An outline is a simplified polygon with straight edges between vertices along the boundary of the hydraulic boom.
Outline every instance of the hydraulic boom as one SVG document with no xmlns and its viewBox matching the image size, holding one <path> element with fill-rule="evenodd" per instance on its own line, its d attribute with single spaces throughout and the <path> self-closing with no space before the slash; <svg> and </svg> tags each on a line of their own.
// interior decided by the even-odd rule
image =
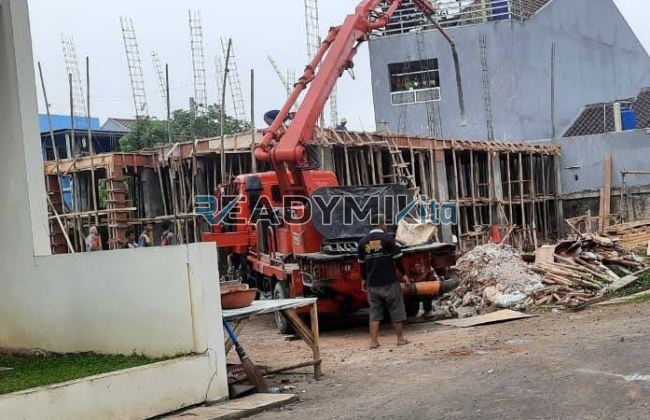
<svg viewBox="0 0 650 420">
<path fill-rule="evenodd" d="M 277 177 L 282 195 L 297 195 L 308 196 L 320 186 L 310 179 L 310 171 L 314 165 L 309 160 L 307 144 L 312 138 L 316 124 L 333 89 L 337 80 L 345 70 L 353 68 L 353 61 L 359 45 L 368 39 L 372 31 L 386 26 L 397 9 L 406 0 L 392 0 L 386 12 L 377 11 L 379 5 L 387 2 L 383 0 L 364 0 L 358 5 L 354 14 L 348 15 L 343 24 L 332 28 L 310 64 L 309 63 L 277 117 L 264 136 L 261 142 L 256 148 L 255 155 L 258 160 L 271 162 Z M 311 84 L 310 88 L 286 131 L 279 130 L 301 93 Z M 412 0 L 438 29 L 442 30 L 433 18 L 434 8 L 427 0 Z M 453 42 L 443 30 L 443 34 L 452 46 L 452 51 L 456 52 Z M 459 86 L 459 97 L 463 114 L 462 93 Z M 292 172 L 291 180 L 287 171 Z M 461 75 L 457 70 L 457 78 Z"/>
</svg>

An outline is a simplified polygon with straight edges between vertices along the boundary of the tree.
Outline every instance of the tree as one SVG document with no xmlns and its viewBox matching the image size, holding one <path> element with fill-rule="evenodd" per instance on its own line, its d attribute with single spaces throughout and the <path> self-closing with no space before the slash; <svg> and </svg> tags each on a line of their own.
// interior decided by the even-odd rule
<svg viewBox="0 0 650 420">
<path fill-rule="evenodd" d="M 177 110 L 173 112 L 170 123 L 174 142 L 183 142 L 199 138 L 218 137 L 221 133 L 221 108 L 217 105 L 210 105 L 205 113 L 197 113 L 187 110 Z M 120 149 L 124 152 L 129 152 L 169 142 L 166 122 L 153 119 L 138 120 L 130 132 L 120 140 Z M 248 122 L 238 120 L 225 114 L 224 133 L 229 134 L 239 133 L 250 130 L 251 126 Z"/>
</svg>

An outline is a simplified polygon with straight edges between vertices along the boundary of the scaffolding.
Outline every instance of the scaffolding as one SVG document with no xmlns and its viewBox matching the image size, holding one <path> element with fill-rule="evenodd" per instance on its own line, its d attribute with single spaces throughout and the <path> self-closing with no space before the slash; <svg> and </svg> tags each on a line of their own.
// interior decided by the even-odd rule
<svg viewBox="0 0 650 420">
<path fill-rule="evenodd" d="M 209 105 L 207 94 L 206 78 L 205 59 L 203 39 L 203 30 L 200 11 L 195 11 L 189 10 L 189 16 L 190 36 L 192 60 L 194 91 L 194 101 L 197 114 L 205 114 Z"/>
<path fill-rule="evenodd" d="M 73 112 L 75 116 L 81 116 L 85 117 L 87 114 L 87 106 L 82 85 L 77 54 L 74 39 L 69 35 L 62 34 L 61 36 L 64 58 L 67 74 L 72 75 Z"/>
<path fill-rule="evenodd" d="M 401 182 L 407 184 L 414 195 L 423 194 L 441 204 L 454 202 L 458 210 L 458 224 L 448 227 L 458 239 L 460 251 L 466 251 L 477 245 L 490 241 L 491 228 L 497 227 L 504 235 L 512 230 L 507 242 L 520 249 L 531 250 L 543 243 L 551 243 L 559 236 L 558 179 L 560 147 L 550 144 L 483 142 L 408 136 L 386 133 L 345 132 L 326 129 L 316 129 L 312 142 L 319 154 L 321 168 L 335 173 L 341 185 L 370 185 Z M 64 213 L 62 206 L 56 206 L 58 216 L 65 226 L 67 235 L 75 239 L 75 250 L 84 250 L 80 227 L 89 225 L 91 216 L 99 215 L 100 230 L 107 238 L 110 249 L 121 248 L 127 227 L 138 227 L 149 221 L 174 220 L 182 243 L 200 242 L 202 233 L 209 232 L 210 226 L 195 215 L 193 196 L 210 194 L 220 185 L 238 175 L 252 172 L 251 147 L 252 135 L 248 132 L 225 137 L 226 161 L 225 178 L 221 180 L 220 137 L 157 147 L 136 153 L 116 153 L 77 158 L 44 163 L 48 196 L 56 203 L 62 203 L 58 173 L 75 177 L 81 208 L 74 213 Z M 97 175 L 97 184 L 106 189 L 106 201 L 95 213 L 90 205 L 91 169 L 94 165 Z M 52 247 L 54 253 L 70 252 L 55 215 L 51 215 Z M 272 170 L 267 162 L 256 162 L 259 173 Z M 255 143 L 260 142 L 264 132 L 256 131 Z"/>
<path fill-rule="evenodd" d="M 231 45 L 230 50 L 230 57 L 228 61 L 228 73 L 227 75 L 232 97 L 233 105 L 233 112 L 236 119 L 242 121 L 246 119 L 245 103 L 242 92 L 240 77 L 237 65 L 234 45 Z M 228 56 L 228 45 L 229 43 L 227 39 L 221 38 L 223 58 Z"/>
<path fill-rule="evenodd" d="M 149 114 L 141 59 L 135 30 L 131 19 L 126 17 L 120 17 L 126 58 L 130 77 L 132 93 L 134 103 L 136 119 L 148 118 Z"/>
<path fill-rule="evenodd" d="M 165 109 L 165 114 L 166 116 L 169 112 L 167 101 L 167 97 L 166 80 L 158 53 L 156 51 L 152 51 L 151 55 L 152 57 L 152 61 L 158 84 L 160 96 L 164 103 Z"/>
</svg>

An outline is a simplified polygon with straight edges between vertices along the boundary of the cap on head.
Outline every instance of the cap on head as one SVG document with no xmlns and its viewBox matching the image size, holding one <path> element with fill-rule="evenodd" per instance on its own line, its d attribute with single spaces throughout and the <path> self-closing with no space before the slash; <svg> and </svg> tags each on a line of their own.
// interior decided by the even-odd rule
<svg viewBox="0 0 650 420">
<path fill-rule="evenodd" d="M 346 121 L 348 120 L 344 118 L 341 120 L 341 124 L 347 124 L 348 121 Z"/>
</svg>

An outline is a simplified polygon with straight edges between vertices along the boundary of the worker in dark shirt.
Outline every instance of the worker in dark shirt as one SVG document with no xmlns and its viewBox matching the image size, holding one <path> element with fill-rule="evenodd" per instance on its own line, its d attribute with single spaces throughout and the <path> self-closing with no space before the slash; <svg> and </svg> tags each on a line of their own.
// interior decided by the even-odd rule
<svg viewBox="0 0 650 420">
<path fill-rule="evenodd" d="M 402 274 L 402 281 L 408 284 L 410 280 L 402 263 L 402 253 L 394 238 L 385 232 L 386 225 L 384 215 L 373 215 L 371 219 L 372 231 L 359 242 L 358 255 L 363 283 L 362 287 L 366 290 L 370 311 L 370 330 L 371 340 L 370 349 L 379 348 L 378 336 L 380 323 L 383 319 L 384 309 L 388 310 L 394 330 L 397 336 L 397 346 L 410 344 L 403 336 L 403 323 L 407 318 L 404 301 L 399 280 L 395 270 L 397 267 Z"/>
<path fill-rule="evenodd" d="M 264 119 L 265 123 L 269 126 L 271 126 L 280 113 L 280 110 L 270 110 L 264 114 Z M 283 123 L 287 122 L 289 120 L 293 119 L 295 116 L 295 112 L 290 112 L 287 116 Z"/>
<path fill-rule="evenodd" d="M 344 118 L 343 118 L 338 126 L 335 127 L 335 130 L 338 131 L 348 131 L 347 126 L 347 120 Z"/>
</svg>

